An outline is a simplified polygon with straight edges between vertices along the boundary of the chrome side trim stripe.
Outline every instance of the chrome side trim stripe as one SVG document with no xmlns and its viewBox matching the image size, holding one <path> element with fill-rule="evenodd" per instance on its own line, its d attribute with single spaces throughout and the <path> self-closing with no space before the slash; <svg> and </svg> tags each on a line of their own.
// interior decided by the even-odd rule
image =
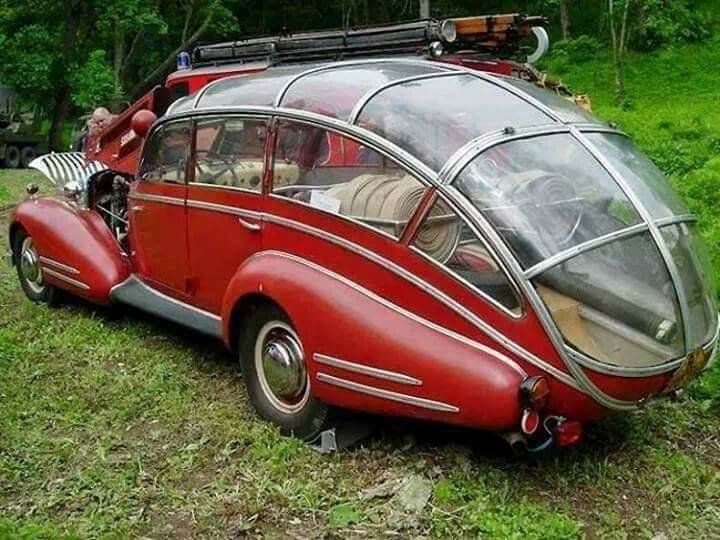
<svg viewBox="0 0 720 540">
<path fill-rule="evenodd" d="M 187 207 L 211 211 L 215 211 L 232 215 L 254 219 L 262 219 L 262 213 L 230 206 L 229 206 L 192 199 L 187 199 Z"/>
<path fill-rule="evenodd" d="M 136 200 L 143 200 L 145 201 L 162 203 L 179 206 L 184 206 L 186 201 L 182 198 L 150 194 L 138 193 L 133 193 L 129 195 L 129 199 Z"/>
<path fill-rule="evenodd" d="M 51 266 L 57 269 L 73 275 L 78 275 L 81 273 L 75 268 L 59 262 L 48 257 L 40 256 L 39 259 L 44 265 Z"/>
<path fill-rule="evenodd" d="M 455 405 L 391 391 L 355 382 L 319 372 L 316 377 L 318 381 L 349 390 L 379 398 L 425 409 L 443 412 L 457 413 L 461 410 Z"/>
<path fill-rule="evenodd" d="M 647 231 L 648 227 L 647 223 L 642 222 L 635 225 L 603 235 L 579 244 L 568 249 L 560 252 L 540 262 L 526 270 L 524 276 L 529 280 L 549 269 L 559 264 L 586 252 L 597 248 L 620 239 L 626 238 Z"/>
<path fill-rule="evenodd" d="M 663 227 L 669 225 L 681 223 L 694 222 L 698 220 L 697 216 L 690 214 L 682 214 L 684 215 L 679 215 L 662 218 L 656 220 L 655 223 L 658 228 Z"/>
<path fill-rule="evenodd" d="M 417 386 L 423 385 L 421 380 L 402 373 L 391 371 L 381 369 L 340 359 L 323 354 L 315 353 L 312 357 L 316 362 L 341 369 L 361 374 L 402 384 Z"/>
<path fill-rule="evenodd" d="M 496 350 L 427 320 L 391 302 L 345 277 L 315 263 L 294 255 L 284 252 L 268 250 L 254 255 L 253 258 L 271 255 L 287 258 L 316 270 L 338 281 L 355 290 L 374 301 L 396 312 L 437 332 L 452 338 L 493 357 L 506 364 L 523 377 L 527 376 L 527 372 L 512 359 Z"/>
<path fill-rule="evenodd" d="M 54 278 L 69 284 L 77 288 L 84 290 L 89 290 L 90 288 L 88 285 L 78 280 L 69 277 L 56 271 L 49 268 L 44 267 L 41 271 L 45 274 L 54 277 Z"/>
</svg>

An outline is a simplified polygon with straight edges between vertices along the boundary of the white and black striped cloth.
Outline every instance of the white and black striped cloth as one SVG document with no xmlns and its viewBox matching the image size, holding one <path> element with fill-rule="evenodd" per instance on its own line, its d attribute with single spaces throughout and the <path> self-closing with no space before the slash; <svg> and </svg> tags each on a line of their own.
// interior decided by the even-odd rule
<svg viewBox="0 0 720 540">
<path fill-rule="evenodd" d="M 94 173 L 110 169 L 101 162 L 87 160 L 84 154 L 80 152 L 63 152 L 61 153 L 52 153 L 41 156 L 33 160 L 28 166 L 39 171 L 47 177 L 56 185 L 61 187 L 68 183 L 73 181 L 78 183 L 82 187 L 86 186 L 88 180 Z"/>
</svg>

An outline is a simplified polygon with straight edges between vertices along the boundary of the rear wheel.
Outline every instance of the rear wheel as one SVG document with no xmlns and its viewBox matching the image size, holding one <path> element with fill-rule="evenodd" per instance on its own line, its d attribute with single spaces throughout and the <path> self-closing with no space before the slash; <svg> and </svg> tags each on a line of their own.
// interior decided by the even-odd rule
<svg viewBox="0 0 720 540">
<path fill-rule="evenodd" d="M 23 168 L 28 168 L 31 161 L 35 159 L 36 155 L 36 152 L 34 148 L 30 146 L 27 146 L 22 148 L 21 152 L 20 165 Z"/>
<path fill-rule="evenodd" d="M 6 167 L 11 168 L 19 168 L 21 161 L 21 153 L 18 147 L 14 145 L 9 145 L 6 147 L 4 163 Z"/>
<path fill-rule="evenodd" d="M 282 433 L 308 440 L 314 438 L 326 427 L 330 411 L 329 407 L 312 396 L 304 351 L 299 337 L 286 314 L 275 305 L 262 305 L 257 307 L 249 319 L 239 343 L 240 360 L 250 399 L 259 416 L 279 426 Z"/>
<path fill-rule="evenodd" d="M 58 291 L 55 287 L 44 282 L 43 275 L 38 254 L 33 241 L 31 237 L 24 232 L 20 232 L 15 239 L 14 254 L 14 258 L 17 272 L 21 287 L 28 298 L 35 303 L 54 304 L 58 297 Z"/>
</svg>

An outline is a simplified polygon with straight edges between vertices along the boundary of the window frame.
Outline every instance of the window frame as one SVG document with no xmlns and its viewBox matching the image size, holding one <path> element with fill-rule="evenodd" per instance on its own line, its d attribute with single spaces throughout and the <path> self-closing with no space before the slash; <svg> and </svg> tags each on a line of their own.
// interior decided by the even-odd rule
<svg viewBox="0 0 720 540">
<path fill-rule="evenodd" d="M 211 113 L 213 114 L 202 115 L 189 117 L 191 121 L 191 148 L 189 161 L 189 171 L 187 177 L 187 185 L 202 188 L 206 188 L 246 193 L 260 196 L 264 196 L 267 176 L 270 169 L 268 162 L 268 152 L 271 152 L 274 145 L 274 132 L 272 129 L 272 118 L 266 115 L 252 114 L 243 114 Z M 263 169 L 261 181 L 259 185 L 260 189 L 256 190 L 235 186 L 229 186 L 199 182 L 195 182 L 195 177 L 197 157 L 196 138 L 198 123 L 214 119 L 224 121 L 235 119 L 248 120 L 262 122 L 265 124 L 266 133 L 262 159 L 263 163 Z"/>
<path fill-rule="evenodd" d="M 142 154 L 138 168 L 137 179 L 139 182 L 151 184 L 163 184 L 179 186 L 188 186 L 190 172 L 195 170 L 189 166 L 193 160 L 194 142 L 194 122 L 192 118 L 186 117 L 173 119 L 161 124 L 148 135 L 142 147 Z M 148 159 L 148 143 L 150 143 L 157 137 L 161 138 L 168 127 L 186 122 L 190 133 L 190 146 L 188 147 L 187 154 L 184 165 L 184 178 L 182 182 L 168 182 L 163 180 L 149 179 L 146 178 L 147 172 L 142 172 Z"/>
<path fill-rule="evenodd" d="M 524 319 L 527 314 L 526 300 L 513 276 L 491 243 L 454 202 L 443 193 L 436 189 L 431 198 L 416 217 L 417 226 L 407 240 L 406 244 L 409 250 L 417 254 L 460 284 L 470 290 L 497 310 L 514 320 Z M 518 302 L 518 313 L 515 312 L 453 271 L 444 264 L 431 257 L 421 249 L 413 244 L 430 211 L 438 199 L 442 200 L 474 234 L 492 256 L 499 269 L 507 280 L 510 287 Z"/>
<path fill-rule="evenodd" d="M 418 213 L 422 211 L 423 207 L 422 201 L 427 197 L 429 190 L 435 187 L 419 175 L 412 171 L 395 156 L 370 142 L 347 132 L 314 122 L 309 119 L 300 119 L 278 115 L 272 117 L 271 129 L 271 135 L 268 139 L 271 143 L 268 156 L 269 166 L 266 176 L 266 193 L 269 198 L 294 204 L 363 228 L 399 244 L 404 244 L 407 227 L 417 221 Z M 421 184 L 424 188 L 423 194 L 418 205 L 409 218 L 405 227 L 397 237 L 370 224 L 353 217 L 327 211 L 300 200 L 273 193 L 273 187 L 276 144 L 280 122 L 287 122 L 307 125 L 314 128 L 318 128 L 363 145 L 395 163 L 399 169 L 411 176 Z"/>
</svg>

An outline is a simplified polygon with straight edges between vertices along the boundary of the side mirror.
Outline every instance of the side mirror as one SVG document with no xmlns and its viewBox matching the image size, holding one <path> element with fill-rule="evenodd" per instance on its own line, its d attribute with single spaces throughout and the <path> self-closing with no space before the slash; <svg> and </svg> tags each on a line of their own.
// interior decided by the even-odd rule
<svg viewBox="0 0 720 540">
<path fill-rule="evenodd" d="M 156 121 L 157 117 L 153 112 L 147 109 L 141 109 L 134 114 L 131 120 L 131 128 L 140 139 L 145 137 L 153 124 Z"/>
<path fill-rule="evenodd" d="M 65 184 L 63 188 L 63 195 L 69 200 L 74 201 L 78 201 L 80 198 L 82 193 L 82 189 L 79 183 L 74 181 L 70 181 Z"/>
</svg>

